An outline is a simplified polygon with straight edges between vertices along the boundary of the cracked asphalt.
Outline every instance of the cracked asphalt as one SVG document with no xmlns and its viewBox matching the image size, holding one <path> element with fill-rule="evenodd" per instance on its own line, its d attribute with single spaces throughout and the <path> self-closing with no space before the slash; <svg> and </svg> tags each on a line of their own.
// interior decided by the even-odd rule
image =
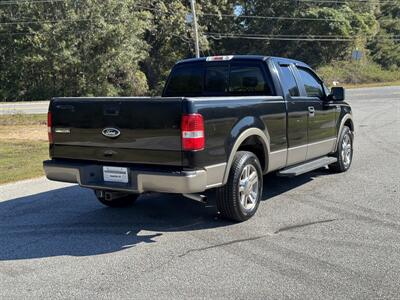
<svg viewBox="0 0 400 300">
<path fill-rule="evenodd" d="M 152 194 L 141 197 L 134 207 L 126 209 L 108 209 L 98 203 L 91 191 L 73 185 L 51 182 L 42 178 L 0 186 L 0 299 L 50 298 L 55 299 L 107 299 L 111 298 L 150 299 L 223 298 L 236 299 L 290 299 L 398 299 L 400 288 L 400 159 L 400 86 L 351 90 L 346 94 L 353 108 L 356 129 L 354 161 L 350 171 L 344 174 L 332 174 L 323 169 L 294 178 L 281 178 L 271 175 L 265 177 L 263 200 L 255 217 L 245 223 L 235 224 L 218 219 L 213 198 L 207 206 L 179 196 Z"/>
</svg>

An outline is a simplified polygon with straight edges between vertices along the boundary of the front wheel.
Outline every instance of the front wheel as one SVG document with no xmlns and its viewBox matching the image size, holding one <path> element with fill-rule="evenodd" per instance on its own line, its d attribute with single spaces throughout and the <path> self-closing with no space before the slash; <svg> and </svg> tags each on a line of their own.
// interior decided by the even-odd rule
<svg viewBox="0 0 400 300">
<path fill-rule="evenodd" d="M 258 158 L 253 153 L 245 151 L 239 151 L 235 156 L 230 172 L 227 184 L 224 186 L 217 189 L 217 207 L 222 217 L 240 222 L 248 220 L 250 218 L 256 213 L 262 196 L 263 180 L 261 168 Z"/>
<path fill-rule="evenodd" d="M 335 172 L 343 172 L 347 171 L 350 167 L 352 162 L 353 154 L 353 135 L 349 127 L 344 126 L 339 139 L 338 143 L 337 150 L 334 155 L 337 159 L 337 162 L 330 165 L 329 166 L 330 169 Z"/>
</svg>

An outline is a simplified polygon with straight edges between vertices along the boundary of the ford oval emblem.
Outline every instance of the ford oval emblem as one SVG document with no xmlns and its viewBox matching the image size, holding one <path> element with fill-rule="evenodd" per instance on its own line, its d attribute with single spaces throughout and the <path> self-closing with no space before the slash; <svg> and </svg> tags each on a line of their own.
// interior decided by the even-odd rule
<svg viewBox="0 0 400 300">
<path fill-rule="evenodd" d="M 118 137 L 121 133 L 118 129 L 114 128 L 105 128 L 102 132 L 103 135 L 110 138 L 114 138 Z"/>
</svg>

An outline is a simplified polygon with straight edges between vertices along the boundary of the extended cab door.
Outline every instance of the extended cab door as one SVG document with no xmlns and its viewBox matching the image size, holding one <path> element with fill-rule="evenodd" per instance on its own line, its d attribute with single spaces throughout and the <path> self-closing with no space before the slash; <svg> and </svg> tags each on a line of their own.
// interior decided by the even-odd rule
<svg viewBox="0 0 400 300">
<path fill-rule="evenodd" d="M 323 156 L 331 152 L 336 141 L 336 125 L 335 127 L 336 110 L 336 106 L 330 106 L 326 99 L 326 93 L 322 82 L 310 68 L 296 66 L 299 79 L 301 81 L 300 90 L 302 100 L 306 103 L 308 118 L 308 146 L 306 160 L 312 159 L 318 157 Z"/>
<path fill-rule="evenodd" d="M 298 81 L 295 77 L 294 73 L 295 69 L 294 65 L 290 64 L 283 64 L 279 63 L 279 75 L 286 101 L 287 109 L 287 130 L 288 148 L 287 161 L 286 165 L 292 165 L 305 160 L 307 155 L 308 131 L 308 107 L 309 103 L 304 98 L 300 96 L 300 91 L 298 85 Z"/>
</svg>

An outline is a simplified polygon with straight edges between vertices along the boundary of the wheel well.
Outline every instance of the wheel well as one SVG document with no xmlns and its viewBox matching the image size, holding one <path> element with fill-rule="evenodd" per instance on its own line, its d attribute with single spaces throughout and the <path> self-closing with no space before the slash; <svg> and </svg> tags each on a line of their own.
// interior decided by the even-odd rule
<svg viewBox="0 0 400 300">
<path fill-rule="evenodd" d="M 351 131 L 354 132 L 354 127 L 353 122 L 349 119 L 345 121 L 344 125 L 350 128 Z"/>
<path fill-rule="evenodd" d="M 260 162 L 263 171 L 267 169 L 266 160 L 266 155 L 264 146 L 260 138 L 256 136 L 251 136 L 247 138 L 246 138 L 239 147 L 237 151 L 248 151 L 254 153 L 257 157 Z"/>
</svg>

